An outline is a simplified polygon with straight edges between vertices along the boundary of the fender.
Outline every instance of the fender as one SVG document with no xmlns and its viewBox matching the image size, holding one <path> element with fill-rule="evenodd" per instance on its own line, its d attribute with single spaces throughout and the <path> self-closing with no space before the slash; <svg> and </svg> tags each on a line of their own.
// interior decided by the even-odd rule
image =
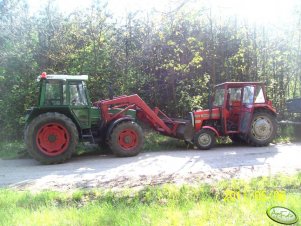
<svg viewBox="0 0 301 226">
<path fill-rule="evenodd" d="M 122 117 L 124 118 L 120 118 L 112 122 L 108 125 L 108 128 L 106 134 L 106 140 L 108 140 L 109 136 L 111 133 L 114 127 L 118 124 L 124 121 L 134 121 L 134 119 L 130 117 Z"/>
<path fill-rule="evenodd" d="M 213 131 L 214 131 L 214 132 L 217 136 L 218 138 L 220 135 L 217 130 L 213 127 L 209 126 L 203 126 L 202 129 L 209 129 Z"/>
</svg>

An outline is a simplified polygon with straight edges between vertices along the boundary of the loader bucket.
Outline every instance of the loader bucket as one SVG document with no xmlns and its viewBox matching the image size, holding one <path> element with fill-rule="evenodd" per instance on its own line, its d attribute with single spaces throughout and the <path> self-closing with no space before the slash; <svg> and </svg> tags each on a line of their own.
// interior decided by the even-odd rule
<svg viewBox="0 0 301 226">
<path fill-rule="evenodd" d="M 179 124 L 176 131 L 176 138 L 181 139 L 187 141 L 192 141 L 193 139 L 194 133 L 194 129 L 191 123 L 189 122 L 186 122 Z"/>
</svg>

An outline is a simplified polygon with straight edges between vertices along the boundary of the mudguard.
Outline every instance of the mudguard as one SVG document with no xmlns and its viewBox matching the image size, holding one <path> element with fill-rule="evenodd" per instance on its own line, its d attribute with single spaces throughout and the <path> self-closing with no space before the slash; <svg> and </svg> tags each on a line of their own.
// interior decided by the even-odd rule
<svg viewBox="0 0 301 226">
<path fill-rule="evenodd" d="M 108 125 L 108 128 L 106 132 L 106 140 L 108 140 L 109 136 L 111 133 L 114 127 L 118 124 L 125 121 L 133 121 L 135 120 L 131 117 L 122 117 L 124 118 L 120 118 L 112 122 Z"/>
<path fill-rule="evenodd" d="M 209 129 L 213 131 L 217 136 L 218 138 L 220 135 L 217 130 L 213 127 L 209 126 L 203 126 L 202 129 Z"/>
</svg>

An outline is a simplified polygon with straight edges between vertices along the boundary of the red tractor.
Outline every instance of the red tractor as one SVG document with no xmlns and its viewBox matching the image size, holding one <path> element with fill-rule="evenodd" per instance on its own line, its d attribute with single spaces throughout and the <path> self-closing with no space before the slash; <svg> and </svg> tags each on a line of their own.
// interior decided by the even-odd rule
<svg viewBox="0 0 301 226">
<path fill-rule="evenodd" d="M 275 137 L 277 128 L 276 115 L 276 110 L 272 107 L 272 103 L 267 98 L 264 84 L 257 82 L 227 82 L 215 86 L 214 95 L 210 102 L 210 108 L 205 110 L 197 110 L 193 112 L 193 124 L 195 131 L 193 142 L 200 149 L 209 149 L 214 146 L 216 137 L 225 136 L 229 136 L 233 142 L 244 142 L 256 146 L 267 146 Z"/>
</svg>

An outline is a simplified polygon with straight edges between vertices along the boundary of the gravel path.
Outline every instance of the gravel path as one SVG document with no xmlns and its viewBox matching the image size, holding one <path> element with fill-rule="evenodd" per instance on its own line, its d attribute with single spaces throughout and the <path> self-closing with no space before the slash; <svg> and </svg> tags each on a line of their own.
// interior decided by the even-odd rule
<svg viewBox="0 0 301 226">
<path fill-rule="evenodd" d="M 37 191 L 45 189 L 50 189 L 64 191 L 72 190 L 78 188 L 93 188 L 97 187 L 106 189 L 110 188 L 117 189 L 128 187 L 139 188 L 146 185 L 150 185 L 166 183 L 186 183 L 213 182 L 221 179 L 238 178 L 248 178 L 260 176 L 274 175 L 279 172 L 289 174 L 297 171 L 301 171 L 301 143 L 293 143 L 295 144 L 272 145 L 265 147 L 258 148 L 246 146 L 221 145 L 209 151 L 189 150 L 163 151 L 159 152 L 143 153 L 135 157 L 127 158 L 117 158 L 113 156 L 94 155 L 75 157 L 66 163 L 57 165 L 41 165 L 33 159 L 0 160 L 0 187 L 11 187 L 19 189 L 29 189 L 33 191 Z"/>
</svg>

